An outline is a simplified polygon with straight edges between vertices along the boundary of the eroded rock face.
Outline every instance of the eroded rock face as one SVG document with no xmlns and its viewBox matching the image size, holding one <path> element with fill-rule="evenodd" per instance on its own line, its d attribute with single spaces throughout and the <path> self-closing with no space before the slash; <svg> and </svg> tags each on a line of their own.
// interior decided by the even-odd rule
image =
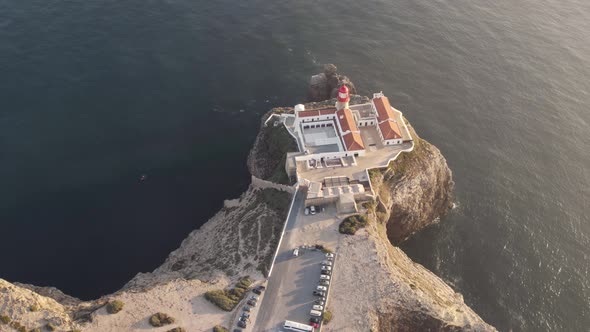
<svg viewBox="0 0 590 332">
<path fill-rule="evenodd" d="M 419 137 L 409 123 L 408 126 L 414 140 L 414 150 L 409 153 L 403 153 L 385 170 L 378 172 L 373 172 L 373 187 L 378 192 L 379 198 L 378 210 L 383 221 L 387 220 L 387 234 L 393 245 L 400 243 L 416 232 L 439 221 L 441 216 L 445 215 L 452 205 L 454 184 L 451 171 L 448 167 L 445 159 L 437 148 Z"/>
<path fill-rule="evenodd" d="M 322 101 L 337 97 L 337 89 L 343 84 L 345 84 L 349 88 L 350 94 L 357 94 L 356 89 L 353 83 L 348 77 L 337 73 L 337 67 L 331 63 L 324 66 L 324 72 L 312 76 L 309 83 L 308 96 L 309 101 Z"/>
</svg>

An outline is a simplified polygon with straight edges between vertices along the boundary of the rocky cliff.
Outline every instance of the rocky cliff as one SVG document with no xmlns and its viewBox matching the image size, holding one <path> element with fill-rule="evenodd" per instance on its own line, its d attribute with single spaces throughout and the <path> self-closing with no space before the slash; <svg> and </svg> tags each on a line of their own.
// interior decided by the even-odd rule
<svg viewBox="0 0 590 332">
<path fill-rule="evenodd" d="M 140 273 L 119 291 L 95 301 L 83 302 L 50 288 L 11 284 L 0 279 L 0 331 L 30 330 L 52 324 L 56 331 L 139 331 L 150 329 L 147 319 L 153 313 L 163 310 L 176 318 L 175 326 L 183 327 L 190 331 L 207 330 L 218 324 L 231 321 L 231 314 L 221 311 L 205 300 L 203 294 L 209 290 L 227 287 L 239 277 L 247 274 L 260 281 L 268 268 L 289 206 L 290 195 L 284 192 L 252 186 L 240 198 L 226 202 L 224 207 L 201 228 L 192 232 L 161 266 L 151 273 Z M 414 151 L 401 156 L 387 168 L 370 171 L 372 184 L 378 196 L 375 206 L 367 211 L 372 220 L 366 229 L 353 236 L 343 236 L 338 248 L 338 260 L 347 263 L 338 265 L 338 278 L 334 278 L 330 308 L 334 314 L 334 320 L 325 327 L 325 331 L 466 331 L 495 331 L 464 303 L 461 295 L 455 292 L 438 277 L 420 265 L 413 262 L 395 245 L 414 233 L 439 220 L 452 203 L 453 176 L 438 148 L 421 139 L 411 129 L 415 139 Z M 284 152 L 294 149 L 289 138 L 279 131 L 270 131 L 262 127 L 248 159 L 248 165 L 252 174 L 263 179 L 280 180 Z M 309 91 L 316 90 L 315 98 L 328 98 L 334 88 L 329 82 L 349 83 L 353 89 L 352 82 L 328 66 L 323 74 L 328 78 L 324 87 L 311 86 Z M 113 298 L 125 302 L 124 311 L 110 316 L 103 306 Z M 308 109 L 334 103 L 334 99 L 307 105 Z M 368 101 L 367 97 L 353 96 L 351 103 Z M 3 325 L 1 316 L 12 321 Z M 290 109 L 274 109 L 281 113 Z"/>
<path fill-rule="evenodd" d="M 406 239 L 414 233 L 440 220 L 452 206 L 452 194 L 454 186 L 452 175 L 444 157 L 436 147 L 419 137 L 408 121 L 408 127 L 414 139 L 414 148 L 412 152 L 402 154 L 385 169 L 377 169 L 370 172 L 373 188 L 378 195 L 377 215 L 381 221 L 386 222 L 388 237 L 395 246 Z"/>
</svg>

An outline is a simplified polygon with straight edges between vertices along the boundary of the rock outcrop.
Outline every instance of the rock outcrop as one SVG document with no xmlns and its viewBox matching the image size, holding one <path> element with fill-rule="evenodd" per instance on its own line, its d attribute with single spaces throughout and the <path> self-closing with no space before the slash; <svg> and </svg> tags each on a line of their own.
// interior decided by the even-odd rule
<svg viewBox="0 0 590 332">
<path fill-rule="evenodd" d="M 332 64 L 326 64 L 323 72 L 312 76 L 309 83 L 308 96 L 309 101 L 323 101 L 336 97 L 338 88 L 344 83 L 349 88 L 350 94 L 356 94 L 356 88 L 349 78 L 343 75 L 337 74 L 337 67 Z"/>
<path fill-rule="evenodd" d="M 440 220 L 452 206 L 452 195 L 454 184 L 452 177 L 452 173 L 448 167 L 445 159 L 437 148 L 419 137 L 408 122 L 408 127 L 414 139 L 414 148 L 412 152 L 402 154 L 385 169 L 375 170 L 370 171 L 373 188 L 378 195 L 378 217 L 387 224 L 387 234 L 393 245 L 400 243 L 416 232 Z"/>
</svg>

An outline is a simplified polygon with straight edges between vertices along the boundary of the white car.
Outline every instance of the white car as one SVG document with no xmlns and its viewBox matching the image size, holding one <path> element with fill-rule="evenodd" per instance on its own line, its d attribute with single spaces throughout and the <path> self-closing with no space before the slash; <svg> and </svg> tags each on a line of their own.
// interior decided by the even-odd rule
<svg viewBox="0 0 590 332">
<path fill-rule="evenodd" d="M 325 260 L 321 262 L 321 265 L 332 266 L 333 264 L 331 261 Z"/>
<path fill-rule="evenodd" d="M 327 287 L 325 286 L 317 286 L 316 289 L 318 291 L 327 291 Z"/>
<path fill-rule="evenodd" d="M 326 275 L 320 275 L 320 280 L 330 280 L 330 276 Z"/>
<path fill-rule="evenodd" d="M 321 317 L 322 316 L 322 312 L 320 311 L 315 310 L 311 310 L 310 313 L 311 316 Z"/>
<path fill-rule="evenodd" d="M 331 271 L 332 269 L 332 267 L 330 266 L 323 266 L 325 265 L 321 266 L 321 269 L 324 270 Z"/>
<path fill-rule="evenodd" d="M 313 311 L 314 310 L 322 311 L 323 310 L 323 306 L 319 305 L 313 305 L 312 309 L 313 307 Z"/>
<path fill-rule="evenodd" d="M 311 214 L 314 215 L 316 214 L 316 210 L 315 205 L 314 207 L 313 205 L 309 207 L 310 211 Z"/>
<path fill-rule="evenodd" d="M 326 256 L 328 258 L 333 258 L 334 256 L 334 254 L 332 253 L 326 253 L 325 257 Z"/>
<path fill-rule="evenodd" d="M 293 256 L 296 257 L 297 257 L 299 252 L 298 249 L 299 248 L 295 248 L 293 251 Z"/>
</svg>

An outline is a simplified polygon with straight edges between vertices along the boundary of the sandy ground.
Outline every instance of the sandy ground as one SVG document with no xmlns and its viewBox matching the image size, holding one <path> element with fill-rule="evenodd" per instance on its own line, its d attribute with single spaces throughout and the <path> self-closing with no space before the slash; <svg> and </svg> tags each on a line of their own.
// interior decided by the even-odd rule
<svg viewBox="0 0 590 332">
<path fill-rule="evenodd" d="M 215 284 L 203 283 L 198 280 L 177 280 L 164 285 L 158 286 L 146 292 L 132 293 L 124 293 L 112 298 L 123 301 L 125 305 L 122 311 L 113 315 L 108 314 L 105 308 L 99 309 L 95 314 L 95 318 L 93 322 L 83 327 L 84 332 L 98 332 L 143 331 L 164 332 L 178 326 L 184 328 L 188 331 L 211 331 L 214 326 L 229 320 L 231 313 L 226 312 L 219 309 L 204 298 L 204 293 L 209 290 L 224 288 L 228 286 L 228 280 L 221 280 Z M 163 312 L 175 318 L 176 323 L 163 327 L 155 328 L 148 324 L 149 317 L 156 312 Z"/>
</svg>

